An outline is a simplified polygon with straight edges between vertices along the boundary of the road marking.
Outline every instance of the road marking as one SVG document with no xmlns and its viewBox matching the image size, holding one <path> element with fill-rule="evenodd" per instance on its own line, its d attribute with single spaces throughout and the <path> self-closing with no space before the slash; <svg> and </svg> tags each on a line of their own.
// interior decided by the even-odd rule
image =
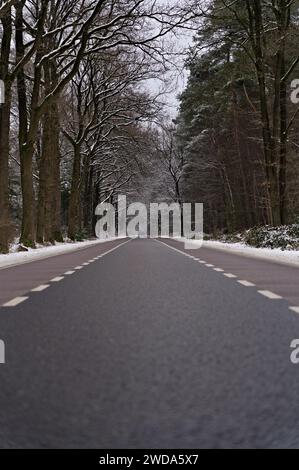
<svg viewBox="0 0 299 470">
<path fill-rule="evenodd" d="M 214 271 L 219 272 L 224 272 L 224 270 L 220 268 L 214 268 Z"/>
<path fill-rule="evenodd" d="M 159 240 L 155 239 L 155 241 L 159 243 L 168 247 L 168 248 L 173 250 L 187 257 L 188 257 L 192 256 L 190 255 L 189 254 L 182 251 Z"/>
<path fill-rule="evenodd" d="M 233 274 L 229 273 L 224 273 L 224 275 L 225 277 L 233 279 L 233 278 L 237 278 L 237 276 Z"/>
<path fill-rule="evenodd" d="M 90 262 L 86 262 L 81 265 L 83 266 L 87 266 L 91 263 Z"/>
<path fill-rule="evenodd" d="M 49 285 L 41 285 L 31 290 L 31 292 L 41 292 L 45 290 L 49 287 L 51 286 Z"/>
<path fill-rule="evenodd" d="M 246 287 L 253 287 L 256 285 L 248 281 L 244 280 L 238 280 L 237 282 L 242 285 Z"/>
<path fill-rule="evenodd" d="M 202 260 L 198 262 L 201 264 L 206 264 L 206 262 Z"/>
<path fill-rule="evenodd" d="M 98 256 L 100 257 L 97 258 L 101 258 L 111 253 L 119 248 L 124 245 L 131 242 L 133 240 L 131 239 L 128 240 L 120 244 L 106 252 Z"/>
<path fill-rule="evenodd" d="M 77 270 L 82 270 L 83 268 L 83 266 L 78 266 L 73 269 Z"/>
<path fill-rule="evenodd" d="M 75 273 L 75 271 L 68 271 L 63 274 L 65 275 L 71 275 Z"/>
<path fill-rule="evenodd" d="M 89 260 L 89 263 L 93 263 L 97 260 L 91 259 L 93 260 Z"/>
<path fill-rule="evenodd" d="M 59 282 L 63 280 L 65 278 L 63 276 L 59 276 L 54 278 L 49 282 Z"/>
<path fill-rule="evenodd" d="M 290 310 L 296 312 L 294 313 L 299 313 L 299 307 L 289 307 Z"/>
<path fill-rule="evenodd" d="M 17 297 L 4 304 L 3 303 L 3 307 L 14 307 L 20 304 L 28 299 L 30 297 Z"/>
<path fill-rule="evenodd" d="M 258 292 L 262 295 L 270 299 L 282 299 L 282 297 L 270 291 L 264 290 L 259 290 Z"/>
<path fill-rule="evenodd" d="M 206 267 L 213 267 L 214 269 L 214 265 L 212 264 L 205 264 Z"/>
</svg>

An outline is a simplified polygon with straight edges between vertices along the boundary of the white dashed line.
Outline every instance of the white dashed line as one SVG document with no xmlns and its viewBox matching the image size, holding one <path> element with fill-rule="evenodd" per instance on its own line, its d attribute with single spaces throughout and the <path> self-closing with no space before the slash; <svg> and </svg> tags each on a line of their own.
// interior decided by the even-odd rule
<svg viewBox="0 0 299 470">
<path fill-rule="evenodd" d="M 282 297 L 270 291 L 264 290 L 259 290 L 258 292 L 262 295 L 270 299 L 282 299 Z"/>
<path fill-rule="evenodd" d="M 28 297 L 17 297 L 4 304 L 3 303 L 3 307 L 14 307 L 20 304 L 28 299 Z"/>
<path fill-rule="evenodd" d="M 31 290 L 31 292 L 41 292 L 45 290 L 49 287 L 51 286 L 49 285 L 41 285 Z"/>
<path fill-rule="evenodd" d="M 65 275 L 71 275 L 75 273 L 75 271 L 68 271 L 63 274 Z"/>
<path fill-rule="evenodd" d="M 91 263 L 90 262 L 86 262 L 81 265 L 83 266 L 87 266 Z"/>
<path fill-rule="evenodd" d="M 83 266 L 78 266 L 73 269 L 77 270 L 82 270 L 83 268 Z"/>
<path fill-rule="evenodd" d="M 296 307 L 292 306 L 294 307 L 289 307 L 290 310 L 294 312 L 299 314 L 299 307 Z"/>
<path fill-rule="evenodd" d="M 242 285 L 246 287 L 253 287 L 256 285 L 248 281 L 244 280 L 238 280 L 237 282 Z"/>
<path fill-rule="evenodd" d="M 65 278 L 63 276 L 59 276 L 54 278 L 49 282 L 59 282 L 63 280 Z"/>
<path fill-rule="evenodd" d="M 154 240 L 157 242 L 164 245 L 173 250 L 187 257 L 191 258 L 195 260 L 201 264 L 203 264 L 207 267 L 212 267 L 214 271 L 223 273 L 224 276 L 231 279 L 237 279 L 237 276 L 231 273 L 225 273 L 223 269 L 214 267 L 214 265 L 205 263 L 206 261 L 199 259 L 180 250 L 170 245 L 159 240 Z M 273 292 L 266 290 L 258 290 L 258 293 L 270 299 L 284 299 L 279 295 L 278 295 Z M 238 283 L 246 287 L 255 287 L 255 284 L 246 280 L 237 280 Z M 293 307 L 289 307 L 289 311 L 290 310 L 296 313 L 299 313 L 299 307 L 295 306 Z"/>
</svg>

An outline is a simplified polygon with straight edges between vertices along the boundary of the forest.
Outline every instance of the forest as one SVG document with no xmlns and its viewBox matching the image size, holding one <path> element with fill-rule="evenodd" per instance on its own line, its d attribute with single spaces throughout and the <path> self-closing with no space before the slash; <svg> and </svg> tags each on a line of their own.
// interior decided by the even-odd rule
<svg viewBox="0 0 299 470">
<path fill-rule="evenodd" d="M 199 202 L 204 204 L 205 233 L 232 233 L 253 227 L 291 225 L 299 222 L 299 135 L 299 55 L 298 51 L 299 5 L 298 0 L 184 0 L 180 1 L 126 0 L 1 0 L 0 5 L 0 252 L 7 253 L 12 243 L 19 239 L 19 249 L 69 240 L 82 240 L 93 236 L 96 222 L 95 209 L 100 202 L 115 203 L 119 194 L 126 194 L 128 201 L 155 202 Z M 188 77 L 185 89 L 179 93 L 177 115 L 168 114 L 167 97 L 173 82 L 170 77 L 180 73 L 182 61 Z M 189 34 L 190 44 L 183 52 L 177 45 L 181 34 Z M 148 86 L 153 81 L 160 84 L 159 88 Z"/>
</svg>

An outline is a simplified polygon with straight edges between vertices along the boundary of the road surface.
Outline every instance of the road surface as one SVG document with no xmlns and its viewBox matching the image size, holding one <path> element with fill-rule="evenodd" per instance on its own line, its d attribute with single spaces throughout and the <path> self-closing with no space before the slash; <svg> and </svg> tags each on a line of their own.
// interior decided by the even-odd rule
<svg viewBox="0 0 299 470">
<path fill-rule="evenodd" d="M 0 271 L 0 336 L 6 346 L 6 364 L 0 365 L 0 448 L 7 448 L 232 448 L 299 448 L 299 366 L 290 362 L 290 342 L 299 336 L 299 310 L 289 308 L 299 306 L 299 269 L 208 249 L 185 251 L 182 244 L 170 240 L 127 240 L 113 242 Z"/>
</svg>

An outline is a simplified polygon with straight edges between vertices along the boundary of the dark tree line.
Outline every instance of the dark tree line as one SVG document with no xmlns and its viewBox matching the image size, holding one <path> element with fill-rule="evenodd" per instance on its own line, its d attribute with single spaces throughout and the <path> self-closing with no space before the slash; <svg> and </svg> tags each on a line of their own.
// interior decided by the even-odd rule
<svg viewBox="0 0 299 470">
<path fill-rule="evenodd" d="M 296 221 L 299 215 L 298 182 L 299 167 L 298 156 L 298 105 L 291 101 L 292 81 L 298 77 L 299 5 L 297 1 L 285 0 L 214 0 L 210 2 L 195 2 L 194 7 L 200 20 L 200 26 L 194 40 L 187 63 L 190 73 L 188 84 L 180 99 L 180 112 L 176 121 L 177 127 L 176 131 L 178 143 L 185 152 L 186 164 L 181 184 L 184 199 L 205 202 L 206 231 L 224 230 L 230 232 L 261 224 L 279 225 Z"/>
<path fill-rule="evenodd" d="M 4 103 L 0 104 L 0 252 L 7 252 L 11 241 L 18 236 L 22 245 L 34 247 L 36 243 L 56 243 L 66 236 L 73 241 L 94 235 L 96 205 L 101 202 L 115 202 L 120 192 L 145 201 L 203 202 L 205 206 L 205 230 L 211 232 L 224 231 L 231 232 L 262 224 L 279 225 L 296 221 L 299 215 L 298 186 L 298 100 L 291 101 L 292 85 L 299 72 L 299 57 L 297 51 L 299 19 L 299 4 L 297 0 L 188 0 L 177 4 L 150 0 L 0 0 L 0 78 L 4 91 Z M 172 123 L 163 116 L 163 101 L 159 93 L 145 91 L 146 80 L 166 78 L 175 58 L 165 46 L 165 39 L 181 28 L 193 29 L 194 39 L 186 63 L 189 73 L 188 85 L 180 97 L 179 113 Z"/>
<path fill-rule="evenodd" d="M 168 67 L 167 51 L 161 46 L 165 36 L 188 21 L 188 13 L 182 11 L 180 7 L 150 0 L 0 0 L 0 79 L 5 89 L 5 101 L 0 106 L 0 252 L 7 252 L 11 241 L 19 231 L 21 244 L 34 248 L 35 243 L 52 243 L 62 240 L 65 231 L 72 240 L 93 234 L 93 210 L 100 201 L 114 198 L 116 192 L 130 182 L 138 167 L 138 160 L 142 154 L 143 122 L 150 119 L 159 112 L 160 105 L 158 97 L 144 91 L 144 81 L 163 75 Z"/>
</svg>

